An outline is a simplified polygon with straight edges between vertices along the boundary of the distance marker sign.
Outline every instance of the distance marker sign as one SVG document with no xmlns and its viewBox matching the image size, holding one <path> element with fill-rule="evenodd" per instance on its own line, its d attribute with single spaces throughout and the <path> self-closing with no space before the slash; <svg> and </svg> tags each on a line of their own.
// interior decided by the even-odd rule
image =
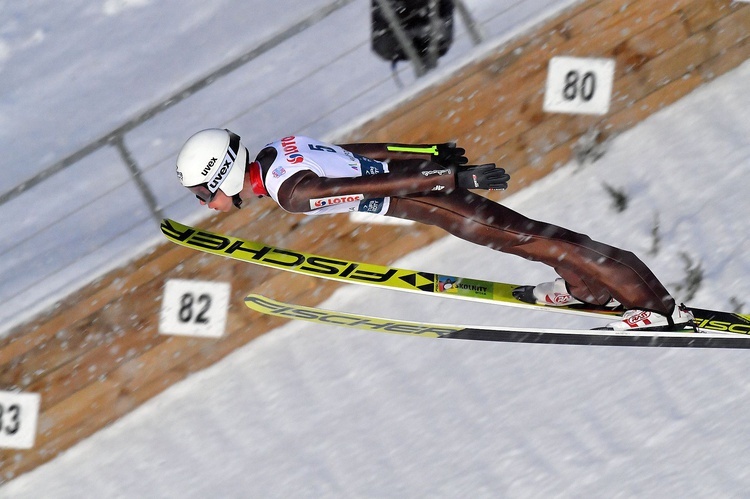
<svg viewBox="0 0 750 499">
<path fill-rule="evenodd" d="M 607 113 L 610 105 L 614 75 L 615 63 L 614 59 L 594 58 L 583 58 L 563 56 L 551 58 L 549 63 L 544 102 L 544 111 L 549 112 L 580 114 L 593 114 L 602 115 Z"/>
<path fill-rule="evenodd" d="M 166 282 L 163 295 L 159 326 L 160 334 L 166 334 L 211 337 L 221 337 L 225 331 L 230 291 L 229 283 L 194 280 L 176 279 L 171 279 Z"/>
<path fill-rule="evenodd" d="M 41 396 L 37 393 L 21 393 L 6 391 L 0 391 L 0 448 L 9 448 L 28 449 L 33 447 L 37 430 L 37 423 Z"/>
</svg>

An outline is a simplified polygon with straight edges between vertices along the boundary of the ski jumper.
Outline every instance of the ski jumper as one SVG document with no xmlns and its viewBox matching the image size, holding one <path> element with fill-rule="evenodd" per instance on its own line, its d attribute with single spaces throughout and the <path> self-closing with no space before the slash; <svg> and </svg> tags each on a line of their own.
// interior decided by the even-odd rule
<svg viewBox="0 0 750 499">
<path fill-rule="evenodd" d="M 670 316 L 675 306 L 674 299 L 645 264 L 631 252 L 594 241 L 589 237 L 554 225 L 530 219 L 500 204 L 466 189 L 456 187 L 453 173 L 448 174 L 445 167 L 429 161 L 409 159 L 374 160 L 351 151 L 357 144 L 347 145 L 349 149 L 296 135 L 268 144 L 256 157 L 267 194 L 285 210 L 313 215 L 362 211 L 416 221 L 438 227 L 462 239 L 500 251 L 550 265 L 566 281 L 570 293 L 576 298 L 587 303 L 605 305 L 612 297 L 629 309 L 644 309 Z"/>
</svg>

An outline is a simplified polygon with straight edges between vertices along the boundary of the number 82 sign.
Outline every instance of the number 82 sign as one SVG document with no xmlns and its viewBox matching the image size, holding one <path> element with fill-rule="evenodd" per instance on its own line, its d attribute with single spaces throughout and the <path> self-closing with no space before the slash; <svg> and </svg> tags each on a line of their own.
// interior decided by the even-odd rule
<svg viewBox="0 0 750 499">
<path fill-rule="evenodd" d="M 589 114 L 605 114 L 609 111 L 614 74 L 615 63 L 613 59 L 565 57 L 553 57 L 549 63 L 544 103 L 544 111 L 551 112 Z"/>
<path fill-rule="evenodd" d="M 159 326 L 160 333 L 169 334 L 213 337 L 219 337 L 223 335 L 225 330 L 230 290 L 230 285 L 226 283 L 195 280 L 172 279 L 166 282 L 163 295 Z"/>
</svg>

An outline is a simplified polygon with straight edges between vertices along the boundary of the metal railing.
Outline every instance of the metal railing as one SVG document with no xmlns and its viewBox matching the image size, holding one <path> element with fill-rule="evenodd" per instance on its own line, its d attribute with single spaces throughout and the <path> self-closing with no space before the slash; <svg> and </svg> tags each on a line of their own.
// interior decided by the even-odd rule
<svg viewBox="0 0 750 499">
<path fill-rule="evenodd" d="M 7 203 L 58 173 L 104 147 L 111 146 L 115 148 L 130 171 L 134 181 L 147 203 L 154 219 L 158 222 L 164 217 L 157 204 L 156 198 L 142 178 L 142 171 L 126 146 L 123 136 L 145 122 L 171 108 L 192 95 L 261 55 L 271 50 L 300 32 L 314 25 L 355 0 L 334 0 L 334 1 L 305 18 L 295 23 L 211 73 L 179 90 L 161 102 L 147 109 L 137 116 L 41 171 L 29 179 L 0 195 L 0 205 Z"/>
</svg>

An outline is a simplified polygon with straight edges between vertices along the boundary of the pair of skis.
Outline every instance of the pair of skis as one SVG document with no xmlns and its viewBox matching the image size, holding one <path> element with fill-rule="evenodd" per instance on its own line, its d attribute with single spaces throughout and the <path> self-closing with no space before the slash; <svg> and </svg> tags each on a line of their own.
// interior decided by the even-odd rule
<svg viewBox="0 0 750 499">
<path fill-rule="evenodd" d="M 725 348 L 750 348 L 750 315 L 690 308 L 696 319 L 697 331 L 673 332 L 576 330 L 466 326 L 412 322 L 338 312 L 280 302 L 257 294 L 251 294 L 245 298 L 246 305 L 257 312 L 286 318 L 374 331 L 427 337 L 509 342 L 588 345 Z M 415 293 L 438 295 L 442 297 L 499 304 L 530 309 L 542 309 L 585 316 L 617 315 L 617 312 L 591 307 L 552 307 L 521 301 L 512 294 L 519 285 L 430 273 L 328 257 L 285 249 L 203 230 L 166 219 L 161 223 L 161 230 L 171 242 L 200 251 L 268 267 L 351 284 L 360 284 Z"/>
</svg>

